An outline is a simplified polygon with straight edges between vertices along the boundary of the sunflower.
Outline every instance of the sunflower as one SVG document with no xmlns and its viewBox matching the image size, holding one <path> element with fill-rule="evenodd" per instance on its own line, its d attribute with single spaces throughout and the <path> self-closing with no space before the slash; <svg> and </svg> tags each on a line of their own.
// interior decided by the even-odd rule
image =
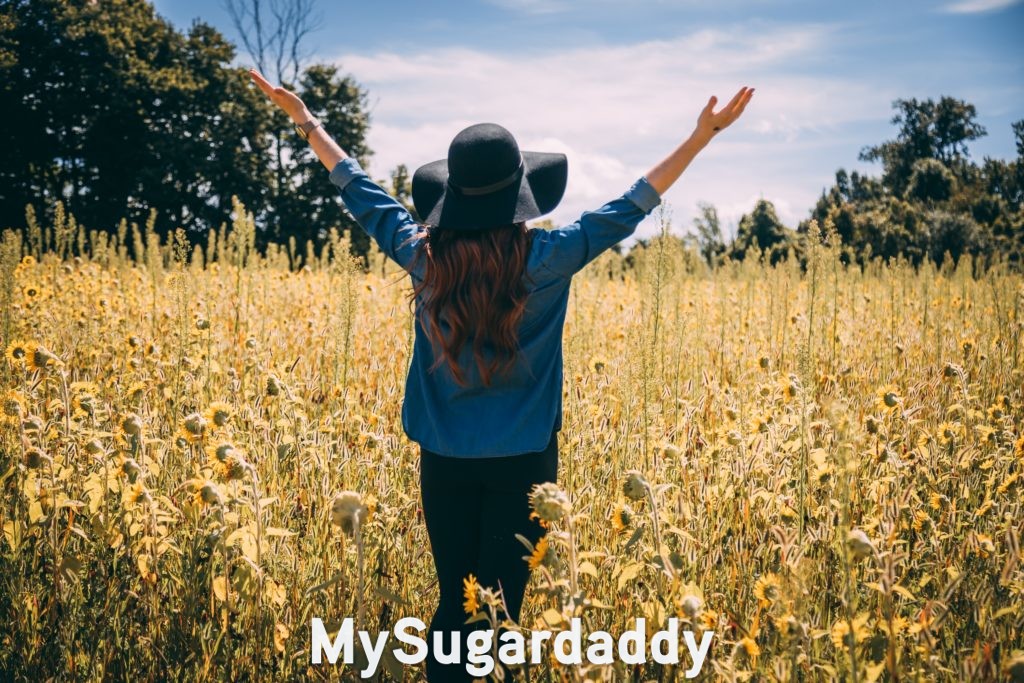
<svg viewBox="0 0 1024 683">
<path fill-rule="evenodd" d="M 548 536 L 544 534 L 538 541 L 534 547 L 533 551 L 527 559 L 528 565 L 531 571 L 536 569 L 540 566 L 549 564 L 551 559 L 551 547 L 549 541 Z"/>
<path fill-rule="evenodd" d="M 761 654 L 760 648 L 754 639 L 748 636 L 741 639 L 738 644 L 750 659 L 755 658 Z"/>
<path fill-rule="evenodd" d="M 876 393 L 876 408 L 884 412 L 894 412 L 901 405 L 903 398 L 894 384 L 887 384 L 879 389 Z"/>
<path fill-rule="evenodd" d="M 768 573 L 757 579 L 754 588 L 754 594 L 762 607 L 767 607 L 777 601 L 780 595 L 780 581 L 778 576 L 773 573 Z"/>
<path fill-rule="evenodd" d="M 1014 443 L 1014 452 L 1017 458 L 1024 459 L 1024 435 L 1021 435 Z"/>
<path fill-rule="evenodd" d="M 781 392 L 783 400 L 786 402 L 793 400 L 797 394 L 798 384 L 794 376 L 789 376 L 779 380 L 779 388 Z"/>
<path fill-rule="evenodd" d="M 136 382 L 129 386 L 125 393 L 126 398 L 131 402 L 137 402 L 141 400 L 145 393 L 146 389 L 145 383 L 141 382 Z"/>
<path fill-rule="evenodd" d="M 471 573 L 463 580 L 464 588 L 463 592 L 464 598 L 464 602 L 463 606 L 465 613 L 471 615 L 477 613 L 480 608 L 479 596 L 480 592 L 480 587 L 475 576 Z"/>
<path fill-rule="evenodd" d="M 180 431 L 180 435 L 186 439 L 189 443 L 197 443 L 202 441 L 206 435 L 207 431 L 207 420 L 201 415 L 197 413 L 192 413 L 184 418 Z"/>
<path fill-rule="evenodd" d="M 205 480 L 197 483 L 193 499 L 196 504 L 201 506 L 208 505 L 220 505 L 223 501 L 223 496 L 219 486 L 214 482 L 209 480 Z"/>
<path fill-rule="evenodd" d="M 217 427 L 223 427 L 227 425 L 232 416 L 232 409 L 230 405 L 224 402 L 218 401 L 211 404 L 204 414 L 205 419 L 210 423 Z"/>
<path fill-rule="evenodd" d="M 9 423 L 16 424 L 24 412 L 24 398 L 19 392 L 12 390 L 8 390 L 3 396 L 2 402 L 0 402 L 0 415 L 4 423 Z"/>
<path fill-rule="evenodd" d="M 13 365 L 24 365 L 27 361 L 31 346 L 29 342 L 18 340 L 14 340 L 7 346 L 5 354 L 9 362 Z"/>
<path fill-rule="evenodd" d="M 137 481 L 126 488 L 125 501 L 127 507 L 131 508 L 152 503 L 152 496 L 148 490 L 141 481 Z"/>
<path fill-rule="evenodd" d="M 26 361 L 27 365 L 30 370 L 41 370 L 51 366 L 58 366 L 62 364 L 61 360 L 54 354 L 45 347 L 37 343 L 30 343 L 28 346 L 28 353 L 26 357 Z"/>
<path fill-rule="evenodd" d="M 621 502 L 616 505 L 611 516 L 611 522 L 613 530 L 617 533 L 622 533 L 630 528 L 633 520 L 633 510 L 626 504 Z"/>
<path fill-rule="evenodd" d="M 371 516 L 372 512 L 359 493 L 352 491 L 344 491 L 334 498 L 331 508 L 331 519 L 333 524 L 340 527 L 344 533 L 350 536 L 354 536 L 358 526 L 365 524 Z"/>
<path fill-rule="evenodd" d="M 22 293 L 26 302 L 30 304 L 36 303 L 42 299 L 46 292 L 44 288 L 36 284 L 27 284 L 22 289 Z"/>
<path fill-rule="evenodd" d="M 940 442 L 945 445 L 955 441 L 963 437 L 964 432 L 964 428 L 962 424 L 958 422 L 944 422 L 939 425 L 938 432 Z"/>
</svg>

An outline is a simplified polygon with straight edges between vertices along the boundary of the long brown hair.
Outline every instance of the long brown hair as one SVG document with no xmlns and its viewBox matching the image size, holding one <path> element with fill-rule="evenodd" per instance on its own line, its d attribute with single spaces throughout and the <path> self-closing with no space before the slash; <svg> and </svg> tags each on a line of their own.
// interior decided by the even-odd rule
<svg viewBox="0 0 1024 683">
<path fill-rule="evenodd" d="M 524 278 L 532 233 L 523 222 L 480 231 L 453 231 L 426 225 L 414 259 L 425 259 L 423 279 L 415 285 L 410 297 L 410 303 L 422 294 L 420 322 L 434 348 L 436 357 L 431 372 L 445 361 L 459 386 L 467 386 L 463 369 L 459 367 L 458 359 L 464 345 L 472 339 L 474 358 L 484 386 L 490 386 L 495 372 L 506 373 L 515 365 L 519 349 L 518 326 L 524 314 L 528 291 Z M 494 350 L 494 356 L 489 362 L 484 355 L 485 347 Z M 444 323 L 451 329 L 447 336 L 441 331 Z"/>
</svg>

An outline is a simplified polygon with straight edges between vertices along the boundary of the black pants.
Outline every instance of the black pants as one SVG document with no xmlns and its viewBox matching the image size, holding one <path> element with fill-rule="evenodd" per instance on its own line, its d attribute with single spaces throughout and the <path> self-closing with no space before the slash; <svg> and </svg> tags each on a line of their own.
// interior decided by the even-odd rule
<svg viewBox="0 0 1024 683">
<path fill-rule="evenodd" d="M 427 678 L 432 683 L 473 680 L 465 669 L 465 636 L 474 630 L 486 627 L 486 622 L 464 625 L 468 617 L 463 608 L 463 579 L 470 574 L 476 576 L 480 585 L 502 590 L 511 620 L 518 620 L 530 569 L 523 557 L 529 553 L 515 535 L 520 534 L 535 543 L 544 533 L 538 522 L 530 519 L 529 492 L 535 484 L 555 481 L 557 473 L 557 430 L 544 451 L 504 457 L 478 458 L 458 458 L 439 455 L 421 448 L 421 485 L 422 507 L 440 587 L 439 605 L 431 622 L 428 643 L 431 652 L 426 661 Z M 434 631 L 444 632 L 445 652 L 450 652 L 450 632 L 463 632 L 461 664 L 441 665 L 432 656 Z"/>
</svg>

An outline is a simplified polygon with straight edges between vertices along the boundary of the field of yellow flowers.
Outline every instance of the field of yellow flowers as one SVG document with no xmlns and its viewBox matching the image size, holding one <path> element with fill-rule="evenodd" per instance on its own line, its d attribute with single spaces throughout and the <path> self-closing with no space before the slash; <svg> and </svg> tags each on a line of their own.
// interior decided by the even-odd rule
<svg viewBox="0 0 1024 683">
<path fill-rule="evenodd" d="M 621 633 L 643 615 L 652 631 L 673 615 L 693 630 L 716 634 L 701 677 L 706 680 L 889 681 L 1024 680 L 1024 505 L 1024 279 L 1000 268 L 972 274 L 971 263 L 914 269 L 902 264 L 847 267 L 830 246 L 814 246 L 797 262 L 771 267 L 749 261 L 709 271 L 674 239 L 661 238 L 634 252 L 632 265 L 610 251 L 575 278 L 565 332 L 565 425 L 561 436 L 559 489 L 544 493 L 550 531 L 536 548 L 522 548 L 535 574 L 520 626 L 557 630 L 579 615 L 588 629 Z M 52 227 L 31 226 L 24 241 L 9 232 L 0 246 L 3 350 L 0 461 L 0 671 L 4 680 L 320 680 L 355 677 L 354 668 L 309 666 L 310 619 L 356 617 L 363 628 L 385 631 L 402 615 L 428 619 L 437 596 L 426 531 L 418 512 L 417 446 L 402 435 L 399 409 L 413 331 L 408 281 L 376 252 L 364 272 L 336 235 L 321 255 L 281 248 L 257 255 L 251 218 L 238 205 L 234 224 L 191 246 L 180 234 L 163 244 L 147 230 L 125 227 L 116 235 L 86 234 L 61 213 Z M 547 656 L 529 680 L 683 680 L 682 670 L 662 665 L 565 668 Z M 389 660 L 380 680 L 422 680 L 422 670 Z M 499 621 L 492 593 L 471 587 L 466 603 Z"/>
</svg>

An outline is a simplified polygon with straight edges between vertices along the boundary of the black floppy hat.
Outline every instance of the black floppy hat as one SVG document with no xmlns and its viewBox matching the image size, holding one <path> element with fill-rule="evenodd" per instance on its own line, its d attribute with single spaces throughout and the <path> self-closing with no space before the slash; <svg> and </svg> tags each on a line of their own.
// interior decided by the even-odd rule
<svg viewBox="0 0 1024 683">
<path fill-rule="evenodd" d="M 567 159 L 564 154 L 521 151 L 515 139 L 507 129 L 494 123 L 482 123 L 468 127 L 457 134 L 450 145 L 447 158 L 429 163 L 416 170 L 412 180 L 412 199 L 417 212 L 424 223 L 446 229 L 465 231 L 482 230 L 525 221 L 552 211 L 563 197 L 567 180 Z"/>
</svg>

